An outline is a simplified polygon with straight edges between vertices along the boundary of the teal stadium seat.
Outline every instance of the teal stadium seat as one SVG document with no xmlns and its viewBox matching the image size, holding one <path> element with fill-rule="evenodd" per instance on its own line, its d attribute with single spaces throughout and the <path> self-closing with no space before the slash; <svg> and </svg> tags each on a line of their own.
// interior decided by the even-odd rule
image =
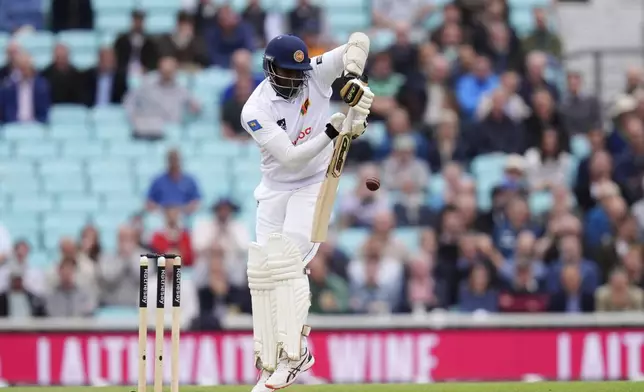
<svg viewBox="0 0 644 392">
<path fill-rule="evenodd" d="M 105 153 L 104 143 L 79 139 L 80 140 L 69 140 L 63 141 L 62 148 L 62 152 L 61 156 L 70 159 L 95 159 L 103 157 Z"/>
<path fill-rule="evenodd" d="M 58 212 L 51 212 L 44 215 L 42 226 L 43 230 L 50 232 L 57 232 L 61 235 L 69 236 L 70 235 L 76 237 L 85 225 L 89 222 L 88 216 L 85 212 L 71 211 L 62 211 Z"/>
<path fill-rule="evenodd" d="M 58 145 L 54 142 L 46 142 L 30 141 L 25 143 L 21 143 L 17 145 L 16 156 L 22 158 L 47 159 L 51 159 L 56 158 L 59 154 L 59 150 Z"/>
<path fill-rule="evenodd" d="M 138 0 L 138 7 L 147 11 L 164 11 L 170 13 L 175 13 L 181 8 L 182 4 L 182 0 Z"/>
<path fill-rule="evenodd" d="M 137 0 L 92 0 L 92 5 L 95 13 L 100 14 L 117 13 L 119 14 L 128 13 L 136 7 Z"/>
<path fill-rule="evenodd" d="M 386 136 L 387 131 L 386 130 L 386 126 L 384 122 L 378 122 L 374 122 L 369 124 L 369 130 L 363 135 L 370 144 L 374 147 L 380 147 L 384 143 Z"/>
<path fill-rule="evenodd" d="M 99 202 L 98 198 L 93 195 L 66 195 L 58 198 L 58 207 L 61 212 L 71 212 L 94 213 L 100 210 L 101 206 Z"/>
<path fill-rule="evenodd" d="M 369 235 L 369 230 L 362 228 L 349 228 L 351 229 L 346 229 L 339 232 L 337 244 L 339 248 L 346 252 L 348 257 L 352 258 L 360 251 L 363 245 L 367 239 Z"/>
<path fill-rule="evenodd" d="M 552 0 L 509 0 L 508 5 L 512 8 L 529 8 L 527 9 L 536 8 L 548 8 L 552 4 Z"/>
<path fill-rule="evenodd" d="M 116 158 L 105 158 L 107 159 L 89 161 L 87 167 L 87 173 L 91 178 L 98 177 L 108 174 L 118 176 L 128 176 L 131 172 L 131 168 L 128 162 L 124 160 Z"/>
<path fill-rule="evenodd" d="M 419 239 L 420 235 L 420 229 L 416 228 L 397 228 L 394 233 L 395 238 L 399 240 L 410 252 L 415 253 L 418 251 L 420 243 Z"/>
<path fill-rule="evenodd" d="M 90 114 L 90 118 L 94 125 L 109 123 L 115 123 L 119 124 L 127 122 L 127 117 L 125 111 L 121 105 L 109 105 L 105 106 L 100 106 L 95 108 L 91 110 Z"/>
<path fill-rule="evenodd" d="M 204 70 L 200 73 L 195 75 L 193 82 L 193 85 L 198 86 L 209 86 L 213 88 L 216 95 L 222 93 L 227 86 L 234 82 L 235 79 L 233 71 L 216 67 L 211 67 Z"/>
<path fill-rule="evenodd" d="M 70 58 L 71 63 L 76 67 L 81 70 L 90 68 L 95 67 L 98 63 L 98 55 L 96 52 L 82 51 L 76 51 L 71 53 Z"/>
<path fill-rule="evenodd" d="M 71 53 L 79 51 L 84 52 L 96 53 L 98 49 L 98 42 L 96 34 L 94 31 L 78 30 L 71 30 L 58 33 L 57 37 L 57 41 L 63 44 L 69 48 Z"/>
<path fill-rule="evenodd" d="M 64 176 L 68 176 L 72 177 L 81 175 L 83 172 L 83 167 L 80 162 L 76 161 L 68 160 L 64 160 L 51 160 L 43 163 L 40 167 L 40 173 L 44 176 L 57 175 Z"/>
<path fill-rule="evenodd" d="M 577 159 L 582 159 L 588 156 L 591 151 L 591 147 L 587 137 L 584 135 L 574 135 L 571 140 L 571 148 L 572 152 Z"/>
<path fill-rule="evenodd" d="M 25 196 L 31 196 L 39 194 L 41 190 L 41 182 L 35 177 L 28 177 L 16 175 L 5 175 L 0 180 L 0 188 L 2 193 L 19 197 Z"/>
<path fill-rule="evenodd" d="M 104 200 L 105 211 L 113 211 L 125 213 L 132 214 L 142 209 L 144 201 L 141 197 L 134 195 L 124 196 L 126 195 L 122 195 L 117 197 L 105 197 Z"/>
<path fill-rule="evenodd" d="M 230 159 L 235 158 L 241 155 L 240 153 L 241 149 L 239 144 L 234 142 L 223 141 L 211 142 L 207 141 L 201 144 L 199 153 L 204 157 L 221 158 L 226 158 Z"/>
<path fill-rule="evenodd" d="M 145 29 L 148 33 L 155 34 L 159 34 L 169 32 L 173 30 L 175 26 L 176 22 L 176 11 L 153 11 L 147 13 L 145 20 Z M 161 0 L 159 1 L 165 2 L 165 0 Z"/>
<path fill-rule="evenodd" d="M 287 12 L 292 10 L 294 8 L 296 4 L 296 0 L 274 0 L 276 1 L 276 5 L 275 6 L 277 11 Z"/>
<path fill-rule="evenodd" d="M 533 216 L 539 216 L 545 213 L 552 208 L 553 202 L 552 194 L 549 192 L 533 192 L 529 198 L 529 204 L 530 210 Z"/>
<path fill-rule="evenodd" d="M 36 54 L 48 55 L 50 61 L 55 41 L 54 35 L 50 32 L 46 31 L 36 31 L 34 32 L 27 32 L 17 35 L 16 39 L 19 45 L 33 56 Z"/>
<path fill-rule="evenodd" d="M 143 221 L 146 232 L 153 232 L 159 230 L 163 228 L 165 224 L 163 215 L 160 213 L 150 213 L 146 214 Z"/>
<path fill-rule="evenodd" d="M 41 123 L 13 123 L 5 125 L 1 130 L 5 140 L 12 141 L 38 141 L 44 139 L 46 136 L 46 129 Z"/>
<path fill-rule="evenodd" d="M 50 174 L 52 175 L 43 176 L 41 182 L 45 193 L 58 195 L 62 198 L 71 193 L 81 193 L 86 191 L 87 187 L 84 176 L 78 174 L 74 175 L 66 174 Z"/>
<path fill-rule="evenodd" d="M 510 15 L 510 23 L 515 30 L 518 36 L 523 37 L 527 36 L 534 30 L 535 24 L 534 19 L 531 8 L 517 8 L 511 10 Z"/>
<path fill-rule="evenodd" d="M 40 218 L 39 214 L 34 212 L 28 213 L 25 212 L 19 213 L 7 211 L 2 214 L 2 219 L 0 219 L 12 235 L 15 240 L 26 235 L 36 235 L 40 227 Z"/>
<path fill-rule="evenodd" d="M 149 143 L 129 140 L 124 141 L 118 140 L 112 140 L 108 148 L 108 153 L 110 157 L 128 158 L 149 157 L 152 151 L 152 147 Z"/>
<path fill-rule="evenodd" d="M 16 213 L 29 213 L 46 212 L 54 210 L 54 204 L 52 198 L 47 196 L 34 196 L 22 195 L 19 197 L 13 197 L 11 202 L 12 210 Z"/>
<path fill-rule="evenodd" d="M 35 163 L 31 160 L 8 160 L 0 162 L 0 184 L 2 184 L 2 181 L 9 177 L 24 178 L 22 179 L 35 177 L 36 170 Z"/>
<path fill-rule="evenodd" d="M 209 140 L 218 140 L 221 136 L 219 126 L 219 124 L 213 121 L 207 121 L 209 122 L 202 121 L 204 122 L 196 122 L 188 125 L 186 133 L 189 140 L 200 141 L 198 142 Z"/>
<path fill-rule="evenodd" d="M 96 16 L 96 20 L 95 25 L 97 29 L 103 33 L 110 32 L 117 34 L 123 31 L 127 31 L 129 27 L 130 23 L 130 14 L 126 12 L 120 13 L 98 13 Z"/>
<path fill-rule="evenodd" d="M 371 19 L 370 13 L 366 12 L 358 13 L 346 13 L 343 11 L 327 10 L 327 20 L 331 31 L 344 31 L 349 32 L 358 31 L 362 31 L 370 25 Z"/>
<path fill-rule="evenodd" d="M 111 123 L 107 122 L 108 123 L 99 123 L 95 124 L 94 130 L 94 134 L 95 138 L 100 140 L 112 142 L 121 142 L 125 143 L 131 141 L 132 133 L 130 129 L 130 125 L 126 122 L 115 122 Z"/>
<path fill-rule="evenodd" d="M 358 176 L 352 173 L 343 173 L 340 179 L 338 190 L 338 195 L 346 195 L 351 193 L 356 187 L 358 183 Z M 335 205 L 336 209 L 338 206 L 338 202 Z"/>
<path fill-rule="evenodd" d="M 201 193 L 206 207 L 208 207 L 214 202 L 220 198 L 225 197 L 230 197 L 233 193 L 230 181 L 223 181 L 218 177 L 199 175 L 195 174 L 196 180 L 198 181 Z M 244 197 L 252 197 L 252 194 L 246 193 Z"/>
<path fill-rule="evenodd" d="M 102 194 L 111 197 L 117 197 L 124 194 L 133 194 L 135 189 L 133 179 L 129 174 L 121 175 L 114 172 L 109 172 L 101 175 L 96 175 L 89 178 L 89 191 L 96 194 Z"/>
<path fill-rule="evenodd" d="M 31 267 L 40 269 L 45 271 L 51 268 L 55 265 L 56 261 L 54 257 L 48 252 L 39 251 L 35 251 L 30 254 L 29 260 L 29 264 Z"/>
<path fill-rule="evenodd" d="M 68 104 L 59 104 L 54 106 L 50 109 L 49 116 L 50 123 L 55 124 L 62 124 L 85 125 L 88 120 L 88 110 L 85 106 Z"/>
<path fill-rule="evenodd" d="M 0 142 L 0 158 L 4 159 L 9 158 L 13 155 L 13 143 L 6 141 L 2 141 L 4 142 Z M 1 136 L 2 132 L 0 129 L 0 134 Z"/>
<path fill-rule="evenodd" d="M 436 29 L 442 24 L 444 19 L 442 11 L 438 11 L 431 13 L 424 22 L 424 26 L 429 30 L 432 31 Z"/>
<path fill-rule="evenodd" d="M 136 307 L 109 306 L 98 308 L 93 317 L 97 320 L 124 320 L 122 321 L 129 320 L 134 322 L 137 318 L 138 312 Z"/>
<path fill-rule="evenodd" d="M 49 138 L 59 141 L 74 141 L 83 142 L 84 145 L 90 145 L 87 141 L 90 137 L 89 131 L 86 125 L 82 124 L 75 124 L 71 123 L 67 124 L 61 123 L 52 123 L 49 130 Z"/>
</svg>

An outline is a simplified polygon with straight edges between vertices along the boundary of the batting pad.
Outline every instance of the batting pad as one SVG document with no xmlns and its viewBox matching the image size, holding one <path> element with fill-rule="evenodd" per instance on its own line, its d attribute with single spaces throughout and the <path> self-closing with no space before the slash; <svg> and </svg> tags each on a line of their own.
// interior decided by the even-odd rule
<svg viewBox="0 0 644 392">
<path fill-rule="evenodd" d="M 251 243 L 249 249 L 249 256 L 247 268 L 248 281 L 251 297 L 253 329 L 254 349 L 256 360 L 256 366 L 271 372 L 275 370 L 278 355 L 277 348 L 277 342 L 275 332 L 275 314 L 276 312 L 274 286 L 270 271 L 266 262 L 266 255 L 259 244 Z"/>
<path fill-rule="evenodd" d="M 287 237 L 281 234 L 271 234 L 264 248 L 266 252 L 268 267 L 271 271 L 275 286 L 274 292 L 277 310 L 276 314 L 277 340 L 282 351 L 290 360 L 299 360 L 301 355 L 301 346 L 302 336 L 308 336 L 309 328 L 305 324 L 310 304 L 310 288 L 302 257 L 296 244 Z"/>
</svg>

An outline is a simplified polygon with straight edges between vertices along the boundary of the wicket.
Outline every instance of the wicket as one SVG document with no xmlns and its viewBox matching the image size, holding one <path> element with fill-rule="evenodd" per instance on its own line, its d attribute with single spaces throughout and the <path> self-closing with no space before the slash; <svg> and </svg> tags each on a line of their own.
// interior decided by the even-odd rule
<svg viewBox="0 0 644 392">
<path fill-rule="evenodd" d="M 148 281 L 150 260 L 155 260 L 157 267 L 157 280 L 155 326 L 155 355 L 154 378 L 154 392 L 162 392 L 163 380 L 164 315 L 165 307 L 166 275 L 166 262 L 172 262 L 174 277 L 172 291 L 171 351 L 171 392 L 179 392 L 179 354 L 180 332 L 181 284 L 181 256 L 170 254 L 159 255 L 155 254 L 146 254 L 140 257 L 139 315 L 138 338 L 139 361 L 138 366 L 138 392 L 146 392 L 147 384 L 147 346 L 148 324 Z"/>
</svg>

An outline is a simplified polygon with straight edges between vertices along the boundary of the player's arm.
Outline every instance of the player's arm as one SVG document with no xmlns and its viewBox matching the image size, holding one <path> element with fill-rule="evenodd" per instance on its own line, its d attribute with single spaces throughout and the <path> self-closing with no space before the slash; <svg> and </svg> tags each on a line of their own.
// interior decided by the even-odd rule
<svg viewBox="0 0 644 392">
<path fill-rule="evenodd" d="M 356 32 L 350 36 L 347 44 L 338 47 L 312 59 L 311 62 L 313 69 L 312 73 L 315 80 L 325 88 L 330 88 L 334 81 L 339 77 L 344 75 L 350 78 L 356 78 L 363 74 L 366 61 L 369 53 L 370 41 L 367 35 L 361 32 Z"/>
<path fill-rule="evenodd" d="M 325 132 L 318 135 L 305 143 L 295 146 L 281 127 L 264 111 L 251 105 L 246 105 L 242 111 L 242 125 L 261 147 L 265 149 L 282 165 L 288 167 L 296 167 L 306 163 L 321 153 L 324 148 L 338 135 L 345 117 L 342 113 L 337 113 L 332 116 L 329 123 L 326 127 Z"/>
</svg>

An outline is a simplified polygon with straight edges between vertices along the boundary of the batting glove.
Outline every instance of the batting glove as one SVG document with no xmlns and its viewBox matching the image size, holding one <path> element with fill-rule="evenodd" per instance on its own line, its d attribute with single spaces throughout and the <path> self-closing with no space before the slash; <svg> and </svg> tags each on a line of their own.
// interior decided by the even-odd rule
<svg viewBox="0 0 644 392">
<path fill-rule="evenodd" d="M 373 101 L 374 95 L 365 82 L 357 78 L 353 78 L 348 80 L 340 92 L 342 99 L 351 107 L 359 113 L 365 116 L 368 115 Z"/>
</svg>

